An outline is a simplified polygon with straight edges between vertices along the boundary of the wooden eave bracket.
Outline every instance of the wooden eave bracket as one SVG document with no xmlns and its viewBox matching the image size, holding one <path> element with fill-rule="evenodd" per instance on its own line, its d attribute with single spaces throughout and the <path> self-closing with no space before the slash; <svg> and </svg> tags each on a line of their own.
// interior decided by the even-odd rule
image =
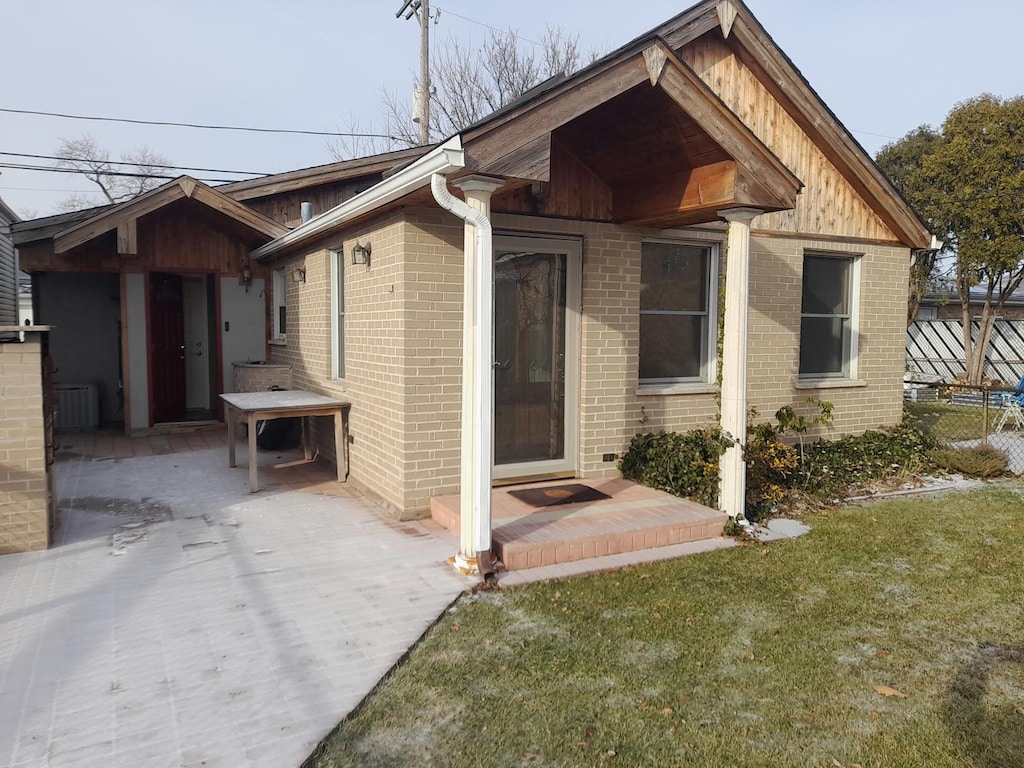
<svg viewBox="0 0 1024 768">
<path fill-rule="evenodd" d="M 737 15 L 737 7 L 729 0 L 721 0 L 716 7 L 716 12 L 721 30 L 724 38 L 728 38 Z"/>
<path fill-rule="evenodd" d="M 659 45 L 651 45 L 643 50 L 643 55 L 652 86 L 657 86 L 666 65 L 668 57 L 663 47 Z"/>
<path fill-rule="evenodd" d="M 134 256 L 138 254 L 137 233 L 137 219 L 134 218 L 117 225 L 117 255 Z"/>
<path fill-rule="evenodd" d="M 186 198 L 192 198 L 198 182 L 190 177 L 183 177 L 178 182 L 178 186 L 180 187 Z"/>
</svg>

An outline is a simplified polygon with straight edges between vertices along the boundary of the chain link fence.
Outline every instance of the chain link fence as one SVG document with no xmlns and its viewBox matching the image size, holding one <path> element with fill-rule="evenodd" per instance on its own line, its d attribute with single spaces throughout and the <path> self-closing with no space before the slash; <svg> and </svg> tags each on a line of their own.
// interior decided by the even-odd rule
<svg viewBox="0 0 1024 768">
<path fill-rule="evenodd" d="M 922 429 L 934 437 L 941 445 L 951 448 L 992 448 L 1005 454 L 1007 458 L 1007 470 L 1015 475 L 1024 475 L 1024 387 L 1013 388 L 936 383 L 909 383 L 904 385 L 904 397 L 906 409 Z"/>
</svg>

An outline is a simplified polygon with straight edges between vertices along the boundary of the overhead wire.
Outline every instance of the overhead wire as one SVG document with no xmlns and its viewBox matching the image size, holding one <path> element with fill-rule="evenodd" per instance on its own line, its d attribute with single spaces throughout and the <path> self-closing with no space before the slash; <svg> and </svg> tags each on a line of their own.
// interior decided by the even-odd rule
<svg viewBox="0 0 1024 768">
<path fill-rule="evenodd" d="M 5 168 L 13 170 L 19 170 L 76 174 L 81 175 L 97 175 L 95 171 L 84 169 L 73 169 L 17 163 L 0 162 L 0 168 Z M 148 178 L 172 180 L 181 176 L 155 173 L 137 173 L 122 171 L 104 171 L 98 175 L 104 176 L 134 178 Z M 197 180 L 210 183 L 230 183 L 240 179 L 231 179 L 196 177 Z"/>
<path fill-rule="evenodd" d="M 329 131 L 318 131 L 299 129 L 270 128 L 167 121 L 88 115 L 8 108 L 0 107 L 0 112 L 4 113 L 37 116 L 43 116 L 86 121 L 97 121 L 169 127 L 180 127 L 197 129 L 279 134 L 342 137 L 357 137 L 397 139 L 393 136 L 388 134 Z"/>
<path fill-rule="evenodd" d="M 143 168 L 172 169 L 195 171 L 211 173 L 223 173 L 253 176 L 267 176 L 272 174 L 265 172 L 259 172 L 184 166 L 171 163 L 166 164 L 139 162 L 128 160 L 119 161 L 101 158 L 64 157 L 60 156 L 0 151 L 0 156 L 5 156 L 62 161 L 90 163 L 96 163 Z"/>
</svg>

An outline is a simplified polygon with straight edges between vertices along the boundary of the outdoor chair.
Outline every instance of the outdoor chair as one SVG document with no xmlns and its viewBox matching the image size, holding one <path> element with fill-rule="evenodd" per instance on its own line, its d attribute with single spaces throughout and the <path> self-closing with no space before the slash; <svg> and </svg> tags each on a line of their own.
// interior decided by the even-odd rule
<svg viewBox="0 0 1024 768">
<path fill-rule="evenodd" d="M 1003 409 L 1003 413 L 995 427 L 995 431 L 1002 431 L 1007 422 L 1013 420 L 1015 430 L 1024 429 L 1024 378 L 1023 376 L 1015 391 L 1011 393 L 1003 393 L 1002 400 L 1000 404 Z"/>
</svg>

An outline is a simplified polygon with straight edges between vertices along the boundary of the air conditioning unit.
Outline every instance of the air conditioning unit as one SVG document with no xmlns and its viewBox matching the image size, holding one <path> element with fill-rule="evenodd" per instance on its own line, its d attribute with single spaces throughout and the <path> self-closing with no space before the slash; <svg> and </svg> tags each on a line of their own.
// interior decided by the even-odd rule
<svg viewBox="0 0 1024 768">
<path fill-rule="evenodd" d="M 54 392 L 56 400 L 56 410 L 54 416 L 54 430 L 61 432 L 91 431 L 99 428 L 99 406 L 98 389 L 95 384 L 86 383 L 84 384 L 54 384 Z"/>
</svg>

